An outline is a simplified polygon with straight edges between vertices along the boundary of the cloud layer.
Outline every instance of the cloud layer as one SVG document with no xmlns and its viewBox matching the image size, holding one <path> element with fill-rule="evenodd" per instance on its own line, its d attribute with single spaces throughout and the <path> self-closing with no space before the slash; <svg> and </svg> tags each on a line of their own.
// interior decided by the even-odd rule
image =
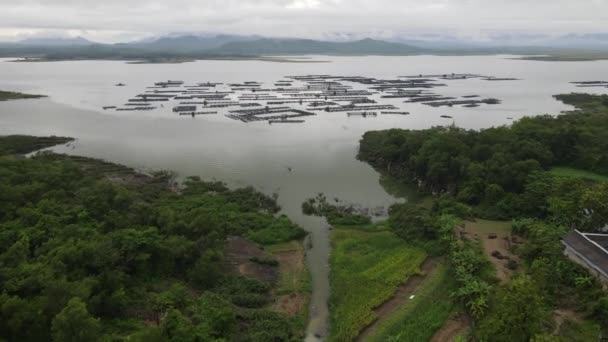
<svg viewBox="0 0 608 342">
<path fill-rule="evenodd" d="M 220 32 L 240 34 L 258 34 L 268 36 L 290 36 L 320 38 L 339 35 L 345 33 L 381 37 L 413 32 L 448 32 L 471 35 L 477 35 L 492 31 L 509 31 L 555 33 L 576 32 L 597 32 L 604 31 L 608 22 L 608 0 L 362 0 L 106 0 L 22 0 L 16 1 L 0 0 L 0 39 L 13 39 L 34 35 L 78 35 L 107 42 L 132 39 L 172 32 Z"/>
</svg>

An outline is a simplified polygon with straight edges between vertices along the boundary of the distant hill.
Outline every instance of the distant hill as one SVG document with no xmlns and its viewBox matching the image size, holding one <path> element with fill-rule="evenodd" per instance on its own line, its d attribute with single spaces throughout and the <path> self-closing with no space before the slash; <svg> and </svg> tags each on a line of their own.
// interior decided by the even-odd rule
<svg viewBox="0 0 608 342">
<path fill-rule="evenodd" d="M 204 36 L 184 35 L 185 36 L 163 37 L 157 38 L 149 41 L 120 44 L 116 44 L 117 47 L 121 46 L 125 47 L 149 50 L 150 51 L 166 51 L 170 50 L 175 51 L 189 52 L 204 51 L 219 48 L 225 44 L 233 42 L 242 42 L 258 38 L 257 37 L 253 37 L 229 35 Z"/>
<path fill-rule="evenodd" d="M 58 47 L 65 46 L 84 46 L 97 44 L 82 37 L 68 38 L 52 38 L 48 37 L 46 38 L 30 38 L 22 40 L 16 43 L 19 45 L 40 46 Z"/>
<path fill-rule="evenodd" d="M 535 39 L 536 44 L 524 45 L 515 45 L 518 36 L 501 35 L 496 41 L 502 41 L 503 45 L 467 43 L 449 36 L 436 36 L 432 40 L 416 39 L 403 39 L 399 41 L 386 41 L 367 38 L 359 40 L 339 41 L 287 38 L 265 38 L 257 36 L 217 35 L 204 36 L 191 34 L 174 35 L 134 42 L 114 44 L 98 44 L 80 37 L 74 38 L 43 38 L 29 39 L 16 43 L 0 43 L 0 57 L 32 57 L 44 60 L 106 59 L 119 60 L 136 60 L 160 62 L 188 61 L 198 59 L 221 58 L 257 58 L 261 56 L 296 55 L 370 55 L 401 56 L 427 54 L 438 55 L 486 55 L 499 54 L 559 56 L 560 60 L 584 59 L 585 60 L 608 59 L 608 51 L 599 48 L 608 42 L 608 36 L 600 34 L 581 36 L 574 35 L 561 37 L 553 42 L 553 46 L 560 46 L 556 41 L 562 42 L 563 47 L 551 47 L 541 45 L 545 37 L 525 36 L 529 40 Z M 595 49 L 576 47 L 575 42 L 593 45 Z"/>
<path fill-rule="evenodd" d="M 427 50 L 414 46 L 371 39 L 366 39 L 349 42 L 333 42 L 304 39 L 276 39 L 264 38 L 255 40 L 230 42 L 223 45 L 215 50 L 216 53 L 235 54 L 276 55 L 312 54 L 329 55 L 407 55 L 424 53 Z"/>
</svg>

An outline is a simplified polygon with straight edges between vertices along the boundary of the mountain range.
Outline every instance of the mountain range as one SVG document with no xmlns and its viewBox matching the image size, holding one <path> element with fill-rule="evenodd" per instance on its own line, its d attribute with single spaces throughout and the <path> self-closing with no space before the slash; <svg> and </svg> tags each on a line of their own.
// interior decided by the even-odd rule
<svg viewBox="0 0 608 342">
<path fill-rule="evenodd" d="M 139 59 L 150 60 L 164 58 L 192 59 L 210 57 L 233 57 L 308 55 L 414 55 L 425 54 L 448 55 L 484 54 L 554 54 L 569 49 L 583 49 L 591 51 L 608 51 L 608 34 L 572 34 L 554 37 L 540 35 L 496 34 L 490 39 L 482 41 L 467 40 L 446 35 L 437 35 L 418 38 L 405 37 L 380 40 L 367 38 L 344 41 L 319 40 L 292 38 L 270 38 L 258 36 L 219 35 L 205 35 L 186 34 L 166 36 L 127 43 L 107 44 L 96 43 L 80 37 L 72 38 L 32 38 L 13 43 L 0 43 L 0 57 L 35 57 L 49 59 L 89 59 L 93 58 L 112 59 Z"/>
</svg>

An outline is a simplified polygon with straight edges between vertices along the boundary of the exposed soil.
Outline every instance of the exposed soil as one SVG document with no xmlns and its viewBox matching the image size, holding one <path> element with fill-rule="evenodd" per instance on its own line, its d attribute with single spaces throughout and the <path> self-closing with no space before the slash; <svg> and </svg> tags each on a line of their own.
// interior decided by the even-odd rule
<svg viewBox="0 0 608 342">
<path fill-rule="evenodd" d="M 447 320 L 444 324 L 433 336 L 429 342 L 453 342 L 457 337 L 462 336 L 466 333 L 470 326 L 470 322 L 465 314 L 461 314 Z"/>
<path fill-rule="evenodd" d="M 426 279 L 428 275 L 434 271 L 438 264 L 437 259 L 433 258 L 427 258 L 420 267 L 421 274 L 414 275 L 408 278 L 406 282 L 398 288 L 393 297 L 379 306 L 374 311 L 377 315 L 376 320 L 365 328 L 361 332 L 356 341 L 365 341 L 370 334 L 376 330 L 379 325 L 397 311 L 398 308 L 408 301 L 410 296 L 415 293 L 421 283 Z"/>
<path fill-rule="evenodd" d="M 300 276 L 306 272 L 304 248 L 300 243 L 298 247 L 287 251 L 274 253 L 274 256 L 279 263 L 279 272 L 284 278 L 283 282 L 288 282 L 282 285 L 295 289 L 299 288 Z M 276 302 L 273 306 L 273 310 L 287 315 L 291 317 L 295 316 L 304 310 L 308 304 L 308 294 L 295 292 L 294 293 L 277 296 Z"/>
<path fill-rule="evenodd" d="M 278 296 L 275 303 L 272 308 L 276 312 L 282 313 L 290 317 L 293 317 L 299 314 L 307 306 L 308 302 L 307 296 L 303 294 L 299 293 L 293 293 L 293 294 Z"/>
<path fill-rule="evenodd" d="M 582 320 L 579 314 L 571 310 L 565 309 L 558 309 L 553 311 L 553 317 L 555 324 L 555 328 L 553 332 L 554 335 L 559 335 L 561 328 L 562 324 L 568 321 L 572 321 L 577 322 Z"/>
<path fill-rule="evenodd" d="M 252 258 L 272 258 L 272 256 L 259 248 L 257 244 L 242 237 L 229 237 L 226 242 L 225 249 L 226 262 L 228 267 L 232 268 L 233 271 L 243 276 L 251 278 L 274 285 L 278 279 L 279 272 L 277 266 L 264 265 L 251 261 Z"/>
<path fill-rule="evenodd" d="M 507 267 L 507 262 L 510 260 L 514 260 L 519 264 L 520 262 L 519 257 L 511 252 L 511 233 L 498 229 L 495 231 L 489 230 L 485 227 L 481 227 L 471 222 L 467 222 L 464 227 L 463 231 L 468 238 L 477 239 L 482 242 L 484 253 L 490 262 L 495 266 L 497 279 L 498 278 L 502 284 L 507 283 L 515 272 Z M 491 254 L 497 251 L 503 256 L 503 260 L 496 258 Z M 490 234 L 494 234 L 495 238 L 490 238 Z"/>
</svg>

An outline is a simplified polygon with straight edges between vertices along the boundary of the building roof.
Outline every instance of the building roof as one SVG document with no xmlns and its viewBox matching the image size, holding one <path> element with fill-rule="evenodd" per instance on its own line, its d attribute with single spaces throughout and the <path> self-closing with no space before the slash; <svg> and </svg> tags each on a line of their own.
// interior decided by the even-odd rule
<svg viewBox="0 0 608 342">
<path fill-rule="evenodd" d="M 578 231 L 574 231 L 568 235 L 563 239 L 563 243 L 571 248 L 579 254 L 587 263 L 601 274 L 608 280 L 608 247 L 608 234 L 592 234 L 582 233 Z"/>
</svg>

